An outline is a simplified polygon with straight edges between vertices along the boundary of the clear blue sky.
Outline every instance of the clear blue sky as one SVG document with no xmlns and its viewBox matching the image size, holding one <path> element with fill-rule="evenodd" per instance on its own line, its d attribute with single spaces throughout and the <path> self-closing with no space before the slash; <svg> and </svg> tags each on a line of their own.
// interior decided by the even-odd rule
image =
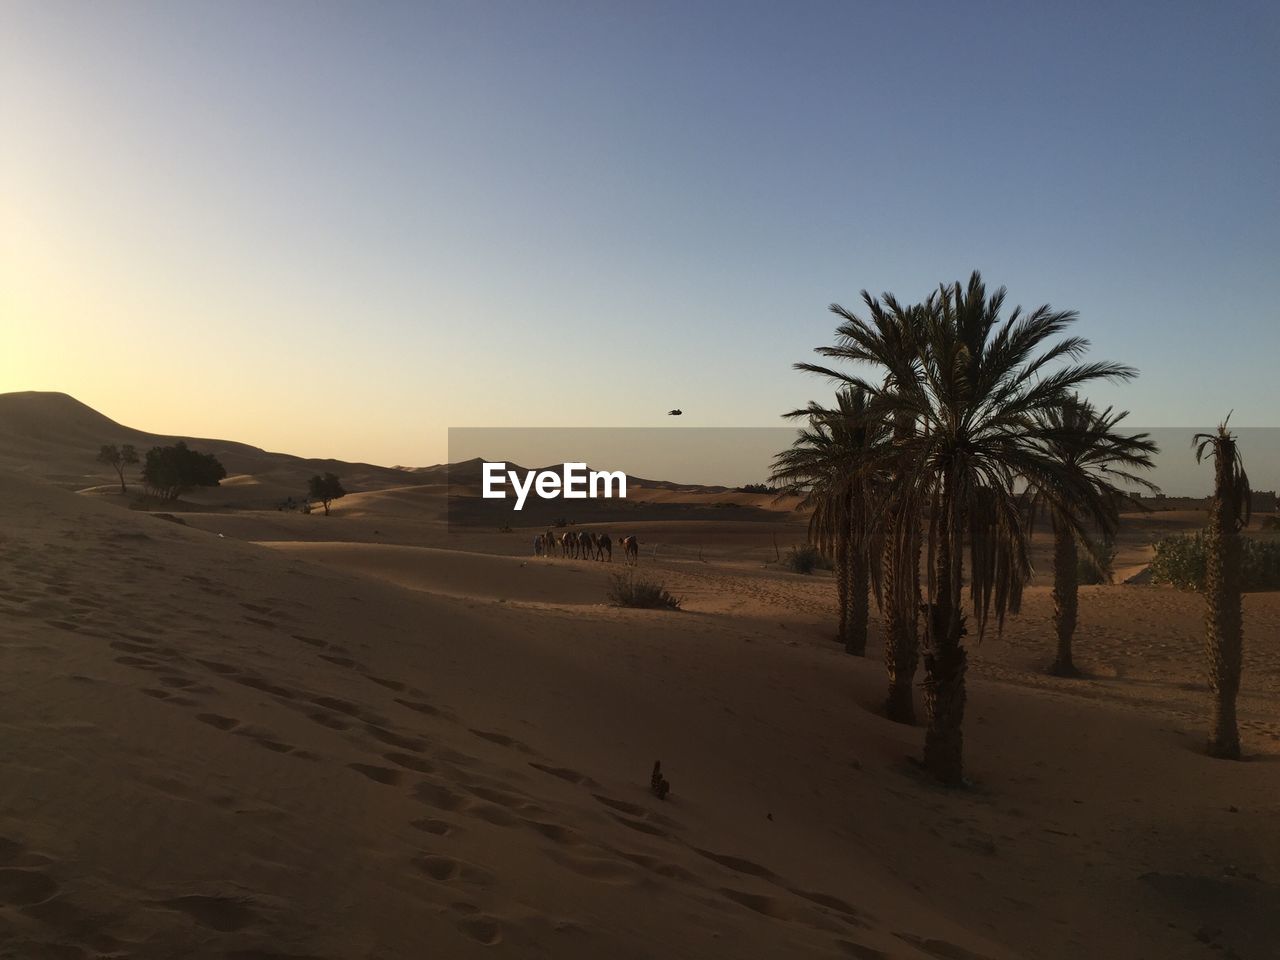
<svg viewBox="0 0 1280 960">
<path fill-rule="evenodd" d="M 0 360 L 0 389 L 64 389 L 130 426 L 229 437 L 302 454 L 421 464 L 444 459 L 446 426 L 662 426 L 668 407 L 683 407 L 687 425 L 763 426 L 827 388 L 788 369 L 832 336 L 829 301 L 854 302 L 863 286 L 913 299 L 978 267 L 1017 302 L 1076 308 L 1097 355 L 1140 367 L 1138 383 L 1096 391 L 1146 426 L 1214 424 L 1233 407 L 1238 426 L 1277 426 L 1280 310 L 1275 292 L 1280 253 L 1280 4 L 1268 3 L 1033 4 L 879 3 L 12 3 L 0 39 L 0 321 L 10 348 Z"/>
</svg>

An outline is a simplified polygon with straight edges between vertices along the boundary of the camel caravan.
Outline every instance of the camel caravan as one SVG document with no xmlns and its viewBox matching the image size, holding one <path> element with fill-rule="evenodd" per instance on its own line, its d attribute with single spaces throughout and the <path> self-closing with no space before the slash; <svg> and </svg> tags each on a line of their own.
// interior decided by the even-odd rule
<svg viewBox="0 0 1280 960">
<path fill-rule="evenodd" d="M 608 534 L 584 531 L 557 533 L 549 531 L 533 538 L 534 555 L 550 557 L 558 555 L 563 558 L 582 559 L 592 559 L 604 562 L 611 562 L 614 542 Z M 625 561 L 635 563 L 638 559 L 639 541 L 634 535 L 618 539 Z"/>
</svg>

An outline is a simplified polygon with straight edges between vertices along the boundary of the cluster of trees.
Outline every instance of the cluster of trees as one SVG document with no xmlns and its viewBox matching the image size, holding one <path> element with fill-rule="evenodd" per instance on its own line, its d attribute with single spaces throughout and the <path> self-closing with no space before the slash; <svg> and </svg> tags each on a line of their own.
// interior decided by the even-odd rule
<svg viewBox="0 0 1280 960">
<path fill-rule="evenodd" d="M 870 598 L 875 597 L 885 624 L 885 660 L 889 681 L 885 712 L 893 721 L 915 723 L 914 677 L 923 658 L 923 697 L 927 720 L 923 762 L 944 784 L 963 783 L 963 726 L 967 657 L 964 642 L 972 623 L 980 640 L 989 624 L 1017 612 L 1031 569 L 1028 544 L 1036 518 L 1047 518 L 1054 537 L 1055 674 L 1074 675 L 1070 644 L 1075 627 L 1079 566 L 1106 564 L 1124 496 L 1118 486 L 1155 488 L 1138 473 L 1151 467 L 1156 448 L 1147 435 L 1119 432 L 1125 414 L 1093 407 L 1079 392 L 1094 381 L 1129 381 L 1137 372 L 1124 364 L 1082 360 L 1089 343 L 1066 333 L 1077 314 L 1044 306 L 1005 313 L 1005 290 L 989 292 L 976 271 L 967 282 L 942 286 L 922 303 L 905 305 L 888 293 L 877 299 L 864 291 L 865 318 L 835 304 L 830 308 L 840 319 L 835 344 L 817 349 L 824 358 L 853 366 L 795 364 L 838 385 L 833 405 L 811 404 L 788 415 L 803 422 L 796 442 L 776 457 L 772 480 L 811 506 L 810 539 L 834 561 L 840 612 L 839 637 L 850 654 L 865 655 Z"/>
<path fill-rule="evenodd" d="M 183 440 L 169 446 L 157 446 L 148 451 L 143 464 L 142 477 L 144 485 L 149 492 L 163 499 L 177 499 L 181 494 L 197 487 L 217 487 L 226 476 L 226 470 L 213 454 L 203 454 L 189 448 Z"/>
<path fill-rule="evenodd" d="M 228 474 L 216 456 L 191 450 L 183 440 L 172 445 L 152 447 L 142 461 L 132 444 L 102 445 L 96 460 L 113 468 L 118 476 L 122 493 L 126 493 L 125 468 L 143 462 L 141 479 L 148 492 L 163 499 L 172 500 L 197 487 L 216 487 Z M 339 477 L 331 472 L 310 477 L 307 503 L 318 500 L 328 516 L 331 502 L 347 495 Z"/>
</svg>

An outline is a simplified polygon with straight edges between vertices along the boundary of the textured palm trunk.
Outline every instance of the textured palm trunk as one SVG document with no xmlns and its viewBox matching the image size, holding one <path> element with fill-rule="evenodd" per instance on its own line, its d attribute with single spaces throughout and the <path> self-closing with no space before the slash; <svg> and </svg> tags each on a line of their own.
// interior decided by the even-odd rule
<svg viewBox="0 0 1280 960">
<path fill-rule="evenodd" d="M 891 721 L 914 725 L 916 721 L 912 689 L 919 662 L 920 561 L 921 543 L 918 514 L 905 502 L 905 498 L 899 491 L 904 481 L 903 472 L 900 468 L 892 479 L 893 501 L 887 516 L 888 534 L 885 538 L 882 565 L 883 615 L 885 623 L 884 659 L 889 681 L 884 713 Z M 894 427 L 894 444 L 899 445 L 912 434 L 913 424 L 910 416 L 898 415 Z"/>
<path fill-rule="evenodd" d="M 861 538 L 854 540 L 851 535 L 851 543 L 848 568 L 849 574 L 848 597 L 848 619 L 845 646 L 846 653 L 858 656 L 865 656 L 868 633 L 869 609 L 869 571 L 868 554 L 864 543 L 860 542 Z"/>
<path fill-rule="evenodd" d="M 842 537 L 837 541 L 835 563 L 835 579 L 837 584 L 839 624 L 838 628 L 837 641 L 841 643 L 847 643 L 848 637 L 849 615 L 849 592 L 850 578 L 849 574 L 850 554 L 848 539 L 847 535 Z"/>
<path fill-rule="evenodd" d="M 951 786 L 963 785 L 963 725 L 967 655 L 962 642 L 965 629 L 961 610 L 962 594 L 960 589 L 963 559 L 963 542 L 956 508 L 949 497 L 950 483 L 944 493 L 943 514 L 945 527 L 940 538 L 937 560 L 937 585 L 935 602 L 930 609 L 930 644 L 925 656 L 924 704 L 928 715 L 923 760 L 925 768 L 941 783 Z"/>
<path fill-rule="evenodd" d="M 886 716 L 893 721 L 908 724 L 916 723 L 912 689 L 919 659 L 918 628 L 919 580 L 919 539 L 914 520 L 906 518 L 900 508 L 895 510 L 890 522 L 890 533 L 886 539 L 882 566 L 883 612 L 885 623 L 885 642 L 884 655 L 889 684 L 885 708 Z M 904 523 L 912 523 L 908 536 L 904 541 L 900 527 Z M 904 559 L 916 567 L 912 572 L 905 567 Z"/>
<path fill-rule="evenodd" d="M 1079 676 L 1078 671 L 1074 665 L 1072 655 L 1072 639 L 1077 622 L 1078 600 L 1078 554 L 1076 540 L 1068 525 L 1055 519 L 1053 524 L 1055 540 L 1054 551 L 1054 587 L 1053 591 L 1054 619 L 1057 638 L 1057 654 L 1049 672 L 1059 676 Z"/>
<path fill-rule="evenodd" d="M 1240 748 L 1236 714 L 1236 700 L 1239 688 L 1242 656 L 1241 551 L 1237 506 L 1232 495 L 1232 472 L 1235 468 L 1234 440 L 1225 437 L 1219 440 L 1215 454 L 1216 480 L 1205 543 L 1206 651 L 1213 702 L 1207 750 L 1210 756 L 1229 759 L 1240 759 Z"/>
</svg>

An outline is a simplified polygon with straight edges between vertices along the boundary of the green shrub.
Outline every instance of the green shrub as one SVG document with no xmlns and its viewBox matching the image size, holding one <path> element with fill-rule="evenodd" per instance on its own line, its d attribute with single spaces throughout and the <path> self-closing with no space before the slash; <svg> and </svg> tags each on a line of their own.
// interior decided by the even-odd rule
<svg viewBox="0 0 1280 960">
<path fill-rule="evenodd" d="M 827 570 L 832 569 L 832 564 L 818 548 L 810 544 L 791 548 L 783 560 L 783 566 L 790 571 L 807 575 L 818 569 Z"/>
<path fill-rule="evenodd" d="M 679 610 L 683 601 L 666 591 L 664 585 L 643 579 L 637 581 L 633 572 L 614 574 L 608 592 L 608 598 L 619 606 L 637 608 Z"/>
<path fill-rule="evenodd" d="M 1205 577 L 1205 550 L 1203 533 L 1171 535 L 1155 544 L 1155 556 L 1151 564 L 1152 582 L 1170 584 L 1181 589 L 1202 590 Z M 1242 590 L 1280 589 L 1280 542 L 1244 538 L 1242 542 Z"/>
</svg>

